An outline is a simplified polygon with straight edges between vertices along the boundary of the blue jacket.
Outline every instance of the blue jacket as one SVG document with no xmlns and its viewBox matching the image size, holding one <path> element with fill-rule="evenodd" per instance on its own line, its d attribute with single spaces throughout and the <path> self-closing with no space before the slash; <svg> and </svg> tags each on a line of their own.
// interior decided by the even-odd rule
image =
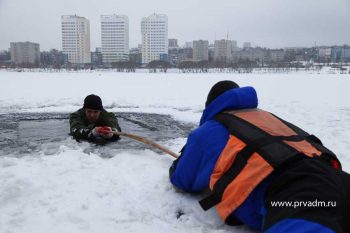
<svg viewBox="0 0 350 233">
<path fill-rule="evenodd" d="M 251 87 L 244 87 L 229 90 L 225 92 L 208 105 L 204 111 L 200 121 L 200 126 L 192 132 L 189 136 L 186 144 L 179 160 L 174 163 L 171 169 L 170 179 L 173 185 L 184 191 L 193 193 L 208 189 L 209 185 L 210 177 L 214 169 L 216 163 L 229 138 L 229 133 L 224 126 L 212 119 L 219 113 L 225 110 L 233 110 L 253 108 L 257 108 L 258 102 L 256 91 Z M 261 229 L 264 213 L 264 195 L 269 179 L 266 179 L 254 190 L 246 200 L 234 213 L 235 217 L 245 224 L 256 230 Z"/>
</svg>

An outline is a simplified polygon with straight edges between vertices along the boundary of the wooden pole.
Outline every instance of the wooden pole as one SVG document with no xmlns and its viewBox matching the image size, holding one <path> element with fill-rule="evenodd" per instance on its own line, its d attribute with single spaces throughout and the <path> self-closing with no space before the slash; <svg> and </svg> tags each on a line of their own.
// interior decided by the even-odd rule
<svg viewBox="0 0 350 233">
<path fill-rule="evenodd" d="M 140 136 L 128 133 L 122 132 L 113 131 L 113 133 L 120 136 L 124 136 L 138 141 L 150 146 L 151 146 L 160 150 L 168 154 L 177 159 L 179 156 L 179 155 L 160 145 L 153 141 Z"/>
</svg>

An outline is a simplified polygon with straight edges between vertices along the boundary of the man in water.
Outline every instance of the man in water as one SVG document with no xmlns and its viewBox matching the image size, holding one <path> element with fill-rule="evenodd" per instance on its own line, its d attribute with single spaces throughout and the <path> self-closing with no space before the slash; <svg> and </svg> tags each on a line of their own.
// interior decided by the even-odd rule
<svg viewBox="0 0 350 233">
<path fill-rule="evenodd" d="M 84 140 L 91 142 L 94 142 L 98 144 L 104 144 L 109 141 L 115 141 L 119 140 L 119 136 L 113 133 L 113 131 L 121 131 L 116 117 L 114 113 L 108 112 L 103 108 L 102 101 L 100 97 L 92 94 L 87 96 L 84 100 L 84 104 L 82 108 L 75 112 L 70 115 L 70 133 L 77 141 Z"/>
</svg>

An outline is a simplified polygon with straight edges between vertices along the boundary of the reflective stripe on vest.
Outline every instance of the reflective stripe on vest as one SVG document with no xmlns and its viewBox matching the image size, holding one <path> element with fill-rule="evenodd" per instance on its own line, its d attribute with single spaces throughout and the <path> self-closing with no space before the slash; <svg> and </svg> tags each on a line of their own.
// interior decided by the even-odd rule
<svg viewBox="0 0 350 233">
<path fill-rule="evenodd" d="M 228 141 L 224 149 L 220 155 L 210 178 L 210 187 L 212 194 L 206 198 L 200 201 L 202 208 L 206 210 L 216 205 L 217 211 L 222 219 L 226 220 L 229 215 L 244 202 L 251 192 L 268 176 L 278 167 L 286 162 L 306 156 L 311 157 L 326 157 L 331 165 L 335 160 L 338 166 L 341 165 L 334 154 L 322 145 L 321 141 L 316 137 L 307 133 L 294 125 L 279 118 L 268 112 L 257 109 L 251 109 L 244 111 L 234 111 L 218 114 L 214 119 L 222 124 L 228 129 L 230 136 Z"/>
</svg>

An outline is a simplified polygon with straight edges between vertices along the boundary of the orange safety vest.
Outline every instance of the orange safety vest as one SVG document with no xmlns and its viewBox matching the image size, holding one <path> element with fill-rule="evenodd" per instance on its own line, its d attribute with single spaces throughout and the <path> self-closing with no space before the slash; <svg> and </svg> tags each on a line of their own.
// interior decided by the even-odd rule
<svg viewBox="0 0 350 233">
<path fill-rule="evenodd" d="M 258 109 L 250 109 L 246 110 L 224 112 L 217 115 L 214 119 L 224 125 L 228 130 L 230 134 L 228 141 L 217 161 L 210 178 L 210 185 L 211 195 L 199 202 L 205 211 L 215 205 L 220 217 L 225 221 L 246 199 L 255 188 L 278 167 L 287 162 L 305 157 L 318 158 L 324 160 L 337 169 L 341 169 L 341 165 L 335 154 L 322 145 L 321 141 L 316 137 L 289 123 L 268 112 Z"/>
</svg>

